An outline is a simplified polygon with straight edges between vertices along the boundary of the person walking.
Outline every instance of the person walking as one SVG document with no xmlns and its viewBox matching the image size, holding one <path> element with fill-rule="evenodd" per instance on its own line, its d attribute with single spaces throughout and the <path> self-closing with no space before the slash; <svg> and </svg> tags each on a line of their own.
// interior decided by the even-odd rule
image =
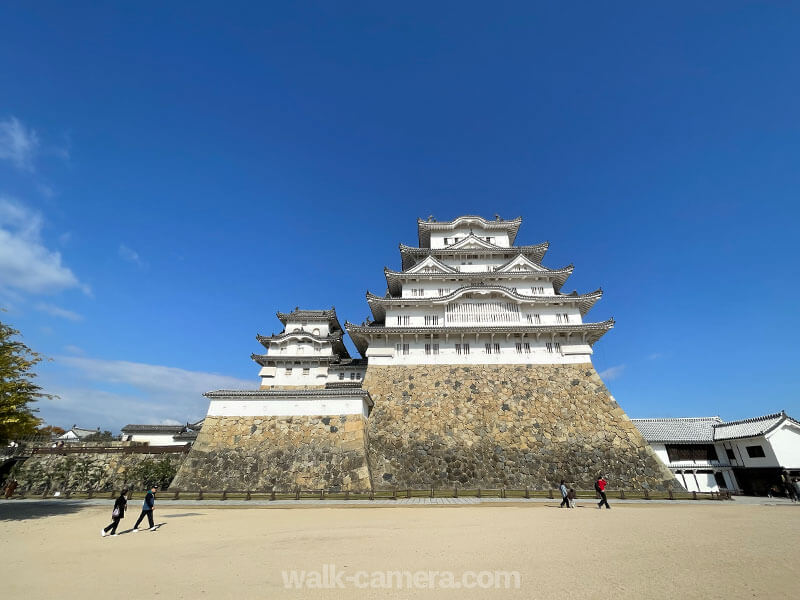
<svg viewBox="0 0 800 600">
<path fill-rule="evenodd" d="M 127 497 L 128 489 L 126 488 L 121 491 L 120 496 L 115 501 L 112 513 L 112 522 L 100 532 L 102 537 L 108 535 L 115 536 L 119 535 L 116 532 L 119 522 L 124 516 L 127 505 Z"/>
<path fill-rule="evenodd" d="M 10 499 L 16 489 L 18 485 L 16 480 L 11 479 L 7 483 L 4 495 L 5 499 Z"/>
<path fill-rule="evenodd" d="M 145 496 L 141 513 L 136 522 L 133 529 L 133 532 L 139 532 L 138 526 L 147 515 L 150 531 L 155 531 L 154 519 L 153 518 L 153 513 L 155 501 L 155 494 L 158 488 L 154 485 L 152 485 Z"/>
<path fill-rule="evenodd" d="M 598 476 L 597 480 L 595 484 L 595 489 L 601 498 L 600 503 L 599 501 L 598 506 L 599 510 L 604 504 L 608 510 L 611 508 L 608 503 L 605 491 L 608 481 L 602 476 Z"/>
<path fill-rule="evenodd" d="M 788 470 L 783 470 L 782 478 L 786 492 L 786 494 L 792 502 L 797 502 L 796 489 Z"/>
<path fill-rule="evenodd" d="M 568 489 L 563 478 L 560 483 L 559 489 L 561 493 L 562 497 L 562 501 L 559 508 L 565 508 L 563 507 L 569 508 L 570 506 L 568 496 Z"/>
<path fill-rule="evenodd" d="M 567 498 L 568 496 L 569 504 L 569 508 L 575 508 L 576 506 L 576 500 L 577 496 L 575 491 L 573 488 L 569 488 Z"/>
</svg>

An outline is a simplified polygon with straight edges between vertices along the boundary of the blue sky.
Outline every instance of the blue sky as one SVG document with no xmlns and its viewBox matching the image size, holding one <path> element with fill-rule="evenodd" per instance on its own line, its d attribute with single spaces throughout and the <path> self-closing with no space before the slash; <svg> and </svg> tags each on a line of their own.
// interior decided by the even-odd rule
<svg viewBox="0 0 800 600">
<path fill-rule="evenodd" d="M 361 322 L 368 313 L 364 291 L 384 292 L 383 266 L 399 268 L 398 242 L 416 244 L 416 217 L 446 219 L 462 214 L 523 216 L 518 243 L 551 242 L 546 267 L 577 266 L 564 291 L 604 289 L 606 295 L 587 316 L 598 321 L 613 316 L 618 325 L 595 346 L 595 363 L 623 408 L 633 417 L 719 415 L 728 420 L 778 411 L 800 415 L 797 373 L 798 203 L 800 140 L 800 11 L 796 5 L 730 2 L 598 5 L 594 3 L 362 3 L 140 3 L 135 5 L 43 2 L 5 5 L 0 25 L 0 271 L 1 318 L 23 331 L 25 342 L 54 360 L 40 367 L 40 382 L 61 399 L 38 403 L 48 423 L 117 429 L 126 423 L 184 421 L 205 415 L 207 389 L 257 385 L 256 334 L 281 330 L 274 311 L 335 306 L 342 320 Z"/>
</svg>

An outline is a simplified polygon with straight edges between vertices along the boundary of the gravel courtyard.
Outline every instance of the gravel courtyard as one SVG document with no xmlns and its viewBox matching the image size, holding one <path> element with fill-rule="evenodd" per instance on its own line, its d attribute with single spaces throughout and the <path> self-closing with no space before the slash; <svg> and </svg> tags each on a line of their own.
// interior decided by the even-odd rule
<svg viewBox="0 0 800 600">
<path fill-rule="evenodd" d="M 158 531 L 129 532 L 138 514 L 139 501 L 133 501 L 116 537 L 100 538 L 100 530 L 109 520 L 111 508 L 62 501 L 38 504 L 11 501 L 0 504 L 2 571 L 6 596 L 22 598 L 264 598 L 638 598 L 743 598 L 796 596 L 800 564 L 797 541 L 800 534 L 800 506 L 737 505 L 731 502 L 711 505 L 621 504 L 601 512 L 588 503 L 574 510 L 557 509 L 557 502 L 520 505 L 357 507 L 219 507 L 159 503 L 155 514 Z"/>
</svg>

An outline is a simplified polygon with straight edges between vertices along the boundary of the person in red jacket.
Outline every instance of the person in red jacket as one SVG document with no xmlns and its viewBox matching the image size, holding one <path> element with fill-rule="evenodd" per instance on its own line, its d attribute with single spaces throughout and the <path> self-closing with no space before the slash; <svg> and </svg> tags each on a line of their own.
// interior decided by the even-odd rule
<svg viewBox="0 0 800 600">
<path fill-rule="evenodd" d="M 595 484 L 595 489 L 601 498 L 600 502 L 598 504 L 598 508 L 602 508 L 603 505 L 605 505 L 607 509 L 610 509 L 607 499 L 605 491 L 608 482 L 604 478 L 601 474 L 598 478 Z"/>
</svg>

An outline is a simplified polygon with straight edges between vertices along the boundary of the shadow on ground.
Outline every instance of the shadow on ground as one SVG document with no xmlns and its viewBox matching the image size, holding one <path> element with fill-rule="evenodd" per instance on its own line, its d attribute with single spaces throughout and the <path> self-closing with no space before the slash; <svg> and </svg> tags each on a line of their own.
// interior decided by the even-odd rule
<svg viewBox="0 0 800 600">
<path fill-rule="evenodd" d="M 76 513 L 87 506 L 79 501 L 60 500 L 55 501 L 41 501 L 31 502 L 9 501 L 0 502 L 0 521 L 21 520 L 32 519 Z"/>
</svg>

